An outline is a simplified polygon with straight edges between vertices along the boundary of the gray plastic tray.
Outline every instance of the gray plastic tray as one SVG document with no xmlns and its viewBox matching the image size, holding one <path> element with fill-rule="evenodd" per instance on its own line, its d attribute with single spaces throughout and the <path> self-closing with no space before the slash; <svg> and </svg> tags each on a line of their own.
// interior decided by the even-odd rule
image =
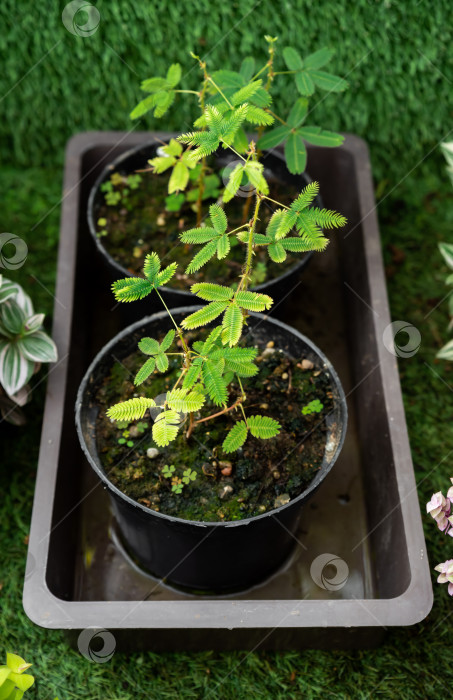
<svg viewBox="0 0 453 700">
<path fill-rule="evenodd" d="M 75 644 L 82 629 L 105 628 L 113 634 L 117 648 L 206 649 L 358 648 L 379 645 L 388 627 L 415 624 L 427 615 L 432 605 L 432 590 L 396 361 L 383 342 L 383 334 L 390 320 L 368 153 L 364 141 L 348 134 L 342 147 L 334 149 L 309 148 L 308 168 L 312 178 L 320 181 L 325 206 L 343 212 L 349 220 L 346 230 L 334 235 L 326 253 L 316 256 L 278 308 L 279 316 L 311 338 L 326 353 L 338 372 L 348 398 L 349 424 L 344 450 L 328 478 L 304 511 L 293 557 L 274 577 L 251 591 L 225 598 L 196 598 L 175 592 L 136 569 L 120 549 L 106 495 L 83 457 L 74 428 L 74 402 L 80 378 L 97 351 L 128 321 L 123 308 L 115 305 L 109 290 L 109 278 L 96 257 L 86 224 L 86 202 L 90 187 L 107 161 L 127 148 L 157 136 L 151 133 L 91 132 L 76 135 L 67 146 L 53 334 L 61 357 L 49 376 L 23 600 L 26 613 L 38 626 L 66 630 Z"/>
</svg>

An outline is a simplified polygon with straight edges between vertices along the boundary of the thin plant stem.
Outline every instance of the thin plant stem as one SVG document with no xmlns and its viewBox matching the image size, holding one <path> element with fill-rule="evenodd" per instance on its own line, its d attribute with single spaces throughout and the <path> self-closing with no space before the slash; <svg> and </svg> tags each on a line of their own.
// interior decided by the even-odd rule
<svg viewBox="0 0 453 700">
<path fill-rule="evenodd" d="M 252 222 L 249 227 L 249 236 L 247 246 L 247 255 L 244 270 L 240 284 L 238 286 L 235 296 L 235 298 L 241 289 L 246 290 L 248 285 L 248 278 L 252 267 L 253 245 L 253 236 L 255 231 L 256 223 L 258 219 L 258 215 L 262 199 L 262 195 L 256 194 L 256 202 L 254 214 L 252 220 Z"/>
<path fill-rule="evenodd" d="M 268 66 L 269 65 L 269 61 L 267 61 L 257 73 L 252 77 L 251 81 L 255 81 Z"/>
<path fill-rule="evenodd" d="M 197 218 L 197 227 L 201 226 L 202 216 L 202 204 L 204 191 L 205 187 L 204 183 L 206 167 L 206 157 L 202 158 L 201 168 L 197 183 L 198 187 L 197 208 L 196 214 Z M 202 91 L 200 95 L 200 104 L 201 114 L 203 115 L 205 107 L 205 95 L 207 87 L 207 79 L 204 80 Z"/>
<path fill-rule="evenodd" d="M 223 415 L 234 409 L 242 404 L 242 397 L 235 401 L 235 403 L 228 407 L 216 413 L 198 420 L 194 422 L 194 426 L 198 425 L 202 423 L 215 418 L 221 415 Z"/>
<path fill-rule="evenodd" d="M 210 75 L 209 77 L 208 75 L 208 79 L 210 83 L 214 86 L 224 99 L 227 103 L 230 108 L 234 110 L 234 107 L 225 95 L 221 89 L 215 82 Z"/>
<path fill-rule="evenodd" d="M 185 351 L 186 359 L 187 361 L 188 357 L 189 349 L 183 337 L 181 330 L 174 319 L 164 300 L 156 287 L 156 292 L 166 310 L 170 317 L 174 325 L 182 344 Z"/>
<path fill-rule="evenodd" d="M 266 108 L 266 111 L 272 116 L 284 125 L 287 126 L 288 126 L 287 122 L 277 115 L 271 110 L 268 108 Z"/>
<path fill-rule="evenodd" d="M 263 198 L 276 204 L 280 207 L 282 207 L 288 210 L 290 210 L 290 207 L 288 207 L 285 205 L 271 198 L 266 195 L 262 195 Z"/>
</svg>

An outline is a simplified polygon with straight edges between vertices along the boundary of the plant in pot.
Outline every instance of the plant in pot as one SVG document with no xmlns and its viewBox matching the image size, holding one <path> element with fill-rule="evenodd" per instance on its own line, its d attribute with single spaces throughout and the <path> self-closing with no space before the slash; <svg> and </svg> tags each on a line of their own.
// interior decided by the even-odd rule
<svg viewBox="0 0 453 700">
<path fill-rule="evenodd" d="M 293 47 L 285 47 L 282 52 L 284 65 L 277 66 L 276 38 L 267 36 L 268 58 L 257 68 L 253 57 L 245 58 L 239 70 L 212 70 L 205 61 L 193 55 L 200 68 L 200 83 L 196 90 L 181 88 L 182 72 L 180 64 L 171 65 L 165 77 L 152 77 L 142 82 L 141 87 L 148 95 L 132 110 L 131 117 L 137 119 L 150 112 L 157 118 L 163 118 L 178 97 L 197 101 L 200 113 L 194 124 L 201 131 L 195 145 L 203 157 L 193 161 L 192 150 L 183 148 L 184 141 L 174 139 L 142 145 L 120 156 L 105 168 L 92 190 L 89 201 L 89 226 L 97 246 L 116 274 L 138 274 L 142 268 L 145 256 L 153 249 L 161 259 L 178 262 L 179 269 L 168 286 L 164 285 L 161 291 L 168 304 L 193 303 L 193 297 L 187 291 L 191 284 L 199 282 L 218 282 L 229 285 L 234 284 L 242 265 L 241 248 L 233 243 L 230 256 L 223 265 L 212 259 L 201 269 L 187 269 L 194 252 L 193 243 L 179 244 L 180 230 L 200 225 L 209 213 L 209 206 L 216 201 L 225 207 L 232 227 L 243 225 L 250 217 L 254 191 L 262 175 L 255 164 L 260 156 L 265 166 L 269 193 L 256 226 L 257 233 L 263 234 L 278 201 L 288 205 L 311 180 L 304 172 L 307 160 L 306 142 L 321 146 L 334 147 L 344 142 L 341 135 L 305 123 L 309 113 L 309 100 L 317 88 L 337 93 L 347 88 L 344 80 L 322 70 L 334 52 L 324 48 L 303 59 Z M 289 250 L 284 262 L 269 258 L 263 249 L 257 249 L 250 287 L 262 292 L 281 293 L 292 285 L 311 254 L 309 250 L 299 259 Z M 296 97 L 289 113 L 280 113 L 273 103 L 281 79 L 289 79 L 295 78 Z M 247 138 L 246 129 L 257 129 L 256 146 Z M 224 132 L 218 134 L 213 110 L 218 112 Z M 240 166 L 244 155 L 248 160 L 246 169 Z M 273 149 L 284 143 L 284 153 Z M 318 196 L 316 206 L 323 206 Z"/>
<path fill-rule="evenodd" d="M 0 275 L 0 412 L 3 420 L 16 425 L 24 425 L 25 417 L 21 409 L 31 398 L 31 390 L 28 383 L 32 376 L 38 371 L 42 363 L 56 362 L 57 358 L 57 350 L 54 342 L 42 329 L 45 314 L 36 314 L 31 300 L 20 285 L 5 278 Z"/>
<path fill-rule="evenodd" d="M 194 282 L 189 291 L 207 306 L 169 309 L 160 291 L 177 273 L 176 261 L 162 268 L 158 253 L 147 253 L 141 277 L 125 277 L 112 284 L 116 301 L 130 303 L 155 295 L 166 310 L 143 319 L 120 333 L 101 352 L 87 371 L 79 391 L 75 413 L 79 438 L 90 463 L 109 491 L 121 540 L 129 554 L 151 573 L 185 589 L 215 593 L 243 589 L 260 581 L 281 566 L 292 550 L 301 507 L 331 468 L 342 446 L 346 425 L 346 403 L 339 379 L 325 355 L 309 340 L 290 327 L 261 314 L 273 305 L 271 296 L 250 290 L 258 251 L 263 249 L 272 261 L 282 263 L 289 252 L 323 251 L 328 243 L 322 229 L 342 227 L 346 221 L 339 213 L 311 206 L 320 186 L 315 182 L 308 184 L 288 206 L 274 201 L 277 207 L 262 234 L 257 227 L 270 196 L 265 169 L 253 142 L 244 155 L 235 153 L 240 160 L 227 186 L 233 191 L 239 187 L 243 172 L 252 172 L 255 189 L 252 213 L 244 223 L 231 227 L 223 208 L 216 202 L 209 206 L 209 222 L 180 233 L 181 243 L 201 246 L 188 265 L 189 273 L 200 269 L 214 257 L 226 261 L 234 242 L 242 250 L 243 263 L 236 282 L 228 286 L 211 282 Z M 187 145 L 191 164 L 197 164 L 221 145 L 236 152 L 233 143 L 246 111 L 242 105 L 223 114 L 215 105 L 206 105 L 199 130 L 179 136 L 177 142 Z"/>
</svg>

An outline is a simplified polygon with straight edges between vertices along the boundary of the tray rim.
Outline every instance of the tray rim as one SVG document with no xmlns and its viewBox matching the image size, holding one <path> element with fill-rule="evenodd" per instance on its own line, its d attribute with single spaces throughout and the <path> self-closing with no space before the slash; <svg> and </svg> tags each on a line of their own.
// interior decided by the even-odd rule
<svg viewBox="0 0 453 700">
<path fill-rule="evenodd" d="M 28 617 L 39 626 L 49 629 L 79 629 L 102 626 L 102 615 L 107 612 L 105 623 L 112 630 L 193 628 L 198 629 L 220 629 L 333 628 L 372 628 L 414 625 L 424 619 L 431 609 L 433 601 L 432 583 L 427 557 L 396 358 L 379 343 L 377 349 L 385 402 L 389 418 L 389 437 L 394 458 L 396 479 L 410 570 L 410 583 L 401 595 L 386 599 L 286 600 L 243 600 L 131 601 L 66 601 L 54 595 L 46 583 L 49 533 L 51 526 L 63 420 L 63 401 L 66 394 L 71 327 L 67 320 L 67 308 L 72 310 L 75 279 L 75 266 L 79 212 L 80 183 L 89 173 L 82 174 L 82 161 L 85 154 L 94 147 L 112 145 L 112 151 L 123 143 L 129 147 L 146 140 L 173 136 L 168 132 L 132 132 L 116 131 L 89 131 L 76 134 L 68 141 L 66 149 L 59 247 L 54 311 L 53 336 L 60 351 L 60 361 L 50 369 L 47 389 L 23 595 L 23 606 Z M 367 212 L 362 220 L 365 259 L 371 306 L 380 316 L 373 315 L 375 337 L 381 337 L 386 326 L 391 322 L 381 249 L 368 148 L 364 140 L 354 134 L 345 134 L 345 143 L 338 148 L 351 154 L 354 162 L 360 212 Z M 49 401 L 57 399 L 61 410 L 49 410 Z M 69 219 L 76 226 L 72 236 L 67 232 Z M 368 615 L 357 616 L 357 605 Z M 372 263 L 375 269 L 370 276 Z"/>
</svg>

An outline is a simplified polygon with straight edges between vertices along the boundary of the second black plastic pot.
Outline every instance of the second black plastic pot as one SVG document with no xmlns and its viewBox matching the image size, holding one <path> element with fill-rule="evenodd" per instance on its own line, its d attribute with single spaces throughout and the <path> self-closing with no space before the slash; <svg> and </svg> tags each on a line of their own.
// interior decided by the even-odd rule
<svg viewBox="0 0 453 700">
<path fill-rule="evenodd" d="M 87 371 L 79 389 L 76 406 L 76 425 L 81 446 L 88 460 L 110 495 L 113 512 L 127 550 L 148 572 L 172 585 L 188 590 L 210 593 L 223 593 L 246 589 L 266 579 L 281 566 L 292 552 L 302 507 L 329 473 L 339 454 L 344 440 L 347 423 L 347 406 L 340 380 L 328 359 L 310 340 L 291 327 L 261 314 L 251 314 L 249 320 L 250 336 L 248 344 L 265 344 L 270 341 L 294 358 L 306 358 L 312 361 L 316 369 L 329 375 L 335 408 L 327 418 L 326 446 L 322 465 L 308 488 L 289 503 L 259 516 L 232 522 L 197 522 L 184 520 L 157 512 L 131 499 L 111 483 L 102 466 L 97 450 L 95 425 L 99 409 L 93 398 L 108 374 L 113 364 L 136 350 L 138 341 L 144 336 L 156 337 L 171 328 L 171 321 L 165 311 L 145 318 L 122 331 L 98 354 Z M 194 311 L 193 306 L 172 310 L 173 317 L 179 322 L 189 313 Z"/>
<path fill-rule="evenodd" d="M 90 191 L 87 214 L 89 231 L 99 253 L 108 270 L 111 281 L 132 275 L 129 271 L 109 253 L 102 239 L 97 236 L 96 223 L 104 196 L 99 187 L 115 172 L 126 175 L 148 168 L 148 160 L 156 156 L 156 151 L 162 144 L 156 140 L 135 147 L 119 155 L 104 168 Z M 300 275 L 314 254 L 310 252 L 302 255 L 294 265 L 278 276 L 254 287 L 255 291 L 271 295 L 276 302 L 286 296 L 297 284 Z M 271 152 L 265 152 L 263 158 L 266 177 L 272 175 L 281 181 L 301 189 L 312 181 L 308 174 L 294 175 L 288 171 L 283 154 L 276 150 Z M 189 292 L 169 286 L 163 286 L 160 290 L 168 307 L 200 303 L 199 299 Z M 150 301 L 137 302 L 132 310 L 128 309 L 130 319 L 132 314 L 134 319 L 142 318 L 150 309 Z M 219 170 L 235 160 L 235 156 L 220 148 L 216 155 L 216 163 Z M 322 208 L 322 201 L 319 195 L 315 199 L 315 206 Z M 272 312 L 278 314 L 278 307 Z M 149 172 L 148 177 L 154 177 Z"/>
</svg>

